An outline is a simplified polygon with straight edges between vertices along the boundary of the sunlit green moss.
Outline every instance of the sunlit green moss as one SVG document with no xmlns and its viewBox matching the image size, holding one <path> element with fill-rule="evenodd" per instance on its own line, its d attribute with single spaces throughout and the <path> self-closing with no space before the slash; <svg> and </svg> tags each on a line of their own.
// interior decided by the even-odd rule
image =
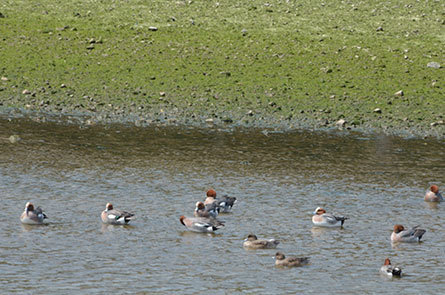
<svg viewBox="0 0 445 295">
<path fill-rule="evenodd" d="M 317 0 L 285 1 L 159 1 L 104 0 L 100 1 L 46 0 L 33 1 L 4 0 L 0 6 L 4 18 L 0 18 L 0 75 L 5 78 L 0 83 L 0 97 L 4 105 L 18 107 L 38 107 L 41 100 L 60 107 L 105 108 L 110 104 L 119 106 L 142 105 L 148 107 L 178 108 L 192 112 L 207 112 L 223 118 L 226 112 L 245 114 L 248 110 L 277 119 L 302 118 L 327 119 L 330 125 L 340 118 L 345 118 L 354 125 L 378 126 L 391 124 L 427 126 L 442 119 L 445 111 L 444 70 L 427 67 L 428 62 L 444 63 L 445 51 L 444 1 L 321 1 Z M 399 98 L 393 94 L 402 89 L 405 95 Z M 22 94 L 25 89 L 32 94 Z M 373 112 L 380 107 L 381 113 Z"/>
</svg>

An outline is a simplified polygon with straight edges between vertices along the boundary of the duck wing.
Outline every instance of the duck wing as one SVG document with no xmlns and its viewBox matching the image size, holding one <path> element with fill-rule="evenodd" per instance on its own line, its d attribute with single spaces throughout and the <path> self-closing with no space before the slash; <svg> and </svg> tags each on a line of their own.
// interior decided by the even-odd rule
<svg viewBox="0 0 445 295">
<path fill-rule="evenodd" d="M 198 217 L 196 218 L 191 218 L 189 219 L 189 223 L 187 226 L 191 231 L 205 232 L 215 231 L 220 228 L 215 224 L 213 224 L 209 218 Z"/>
<path fill-rule="evenodd" d="M 107 218 L 110 219 L 114 220 L 118 220 L 122 218 L 123 218 L 126 220 L 127 220 L 131 219 L 134 215 L 135 214 L 125 211 L 123 211 L 114 209 L 109 211 L 108 210 Z"/>
<path fill-rule="evenodd" d="M 332 224 L 338 224 L 336 223 L 340 220 L 336 219 L 338 218 L 332 214 L 328 213 L 324 213 L 322 216 L 324 217 L 327 223 Z"/>
<path fill-rule="evenodd" d="M 311 259 L 308 257 L 290 257 L 289 259 L 288 257 L 288 262 L 292 264 L 300 265 L 307 264 L 309 263 L 309 259 Z"/>
<path fill-rule="evenodd" d="M 230 197 L 227 195 L 225 195 L 218 199 L 217 200 L 218 206 L 222 208 L 223 212 L 229 212 L 235 203 L 236 201 L 236 197 Z"/>
<path fill-rule="evenodd" d="M 205 207 L 205 211 L 206 211 L 213 217 L 215 217 L 219 214 L 220 210 L 219 204 L 216 202 L 212 202 L 214 203 L 207 204 Z"/>
<path fill-rule="evenodd" d="M 43 219 L 48 217 L 47 216 L 45 213 L 44 213 L 42 208 L 41 207 L 37 207 L 35 210 L 35 214 L 40 218 L 44 217 L 43 218 Z"/>
</svg>

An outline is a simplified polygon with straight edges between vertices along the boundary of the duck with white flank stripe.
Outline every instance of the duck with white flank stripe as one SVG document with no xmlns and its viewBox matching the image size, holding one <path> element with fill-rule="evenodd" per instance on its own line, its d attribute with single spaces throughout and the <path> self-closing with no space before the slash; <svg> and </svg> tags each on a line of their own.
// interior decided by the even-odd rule
<svg viewBox="0 0 445 295">
<path fill-rule="evenodd" d="M 183 216 L 180 216 L 179 220 L 185 227 L 191 231 L 198 232 L 202 232 L 209 233 L 214 232 L 223 226 L 224 226 L 224 222 L 218 220 L 214 218 L 199 217 L 191 218 Z"/>
<path fill-rule="evenodd" d="M 112 204 L 107 202 L 105 210 L 101 213 L 101 218 L 103 223 L 107 224 L 118 225 L 124 225 L 129 223 L 133 218 L 134 214 L 128 212 L 115 209 L 114 209 Z"/>
<path fill-rule="evenodd" d="M 312 221 L 314 225 L 321 227 L 339 227 L 343 226 L 345 220 L 349 219 L 348 218 L 343 216 L 336 216 L 330 213 L 326 213 L 326 210 L 323 209 L 319 207 L 317 207 L 313 213 Z"/>
<path fill-rule="evenodd" d="M 400 277 L 402 272 L 401 268 L 392 266 L 389 258 L 386 258 L 384 264 L 380 269 L 380 273 L 381 273 L 389 277 Z"/>
</svg>

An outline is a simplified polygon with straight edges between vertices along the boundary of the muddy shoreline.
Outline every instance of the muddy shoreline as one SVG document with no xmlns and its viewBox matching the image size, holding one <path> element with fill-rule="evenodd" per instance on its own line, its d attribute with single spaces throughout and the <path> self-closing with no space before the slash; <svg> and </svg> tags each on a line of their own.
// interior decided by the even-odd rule
<svg viewBox="0 0 445 295">
<path fill-rule="evenodd" d="M 0 107 L 0 119 L 10 121 L 23 119 L 32 121 L 37 124 L 46 122 L 59 124 L 74 125 L 84 128 L 95 126 L 117 125 L 142 128 L 159 127 L 171 127 L 212 129 L 223 132 L 230 132 L 236 129 L 247 129 L 260 132 L 267 136 L 268 133 L 279 132 L 308 131 L 334 133 L 340 135 L 357 134 L 394 136 L 409 139 L 427 138 L 441 140 L 445 139 L 445 125 L 432 126 L 429 130 L 419 126 L 410 127 L 404 125 L 394 126 L 383 124 L 383 128 L 371 127 L 372 123 L 355 126 L 346 120 L 339 122 L 330 122 L 326 119 L 314 119 L 306 117 L 294 118 L 281 120 L 274 117 L 256 113 L 236 114 L 225 112 L 224 117 L 213 114 L 197 114 L 190 110 L 166 109 L 162 108 L 155 110 L 133 113 L 121 109 L 117 112 L 103 110 L 95 112 L 81 109 L 57 111 L 49 109 L 33 109 Z"/>
</svg>

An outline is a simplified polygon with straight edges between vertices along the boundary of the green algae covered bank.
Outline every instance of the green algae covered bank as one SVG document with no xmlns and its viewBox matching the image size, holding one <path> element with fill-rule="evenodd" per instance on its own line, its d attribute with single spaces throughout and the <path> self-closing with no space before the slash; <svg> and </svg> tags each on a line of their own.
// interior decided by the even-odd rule
<svg viewBox="0 0 445 295">
<path fill-rule="evenodd" d="M 316 0 L 286 1 L 187 1 L 99 0 L 95 1 L 51 0 L 2 0 L 0 6 L 0 108 L 34 110 L 55 113 L 84 112 L 97 121 L 112 116 L 134 116 L 137 122 L 165 122 L 227 124 L 269 127 L 274 126 L 324 128 L 346 128 L 392 132 L 406 132 L 423 136 L 445 137 L 445 1 L 320 1 Z"/>
</svg>

